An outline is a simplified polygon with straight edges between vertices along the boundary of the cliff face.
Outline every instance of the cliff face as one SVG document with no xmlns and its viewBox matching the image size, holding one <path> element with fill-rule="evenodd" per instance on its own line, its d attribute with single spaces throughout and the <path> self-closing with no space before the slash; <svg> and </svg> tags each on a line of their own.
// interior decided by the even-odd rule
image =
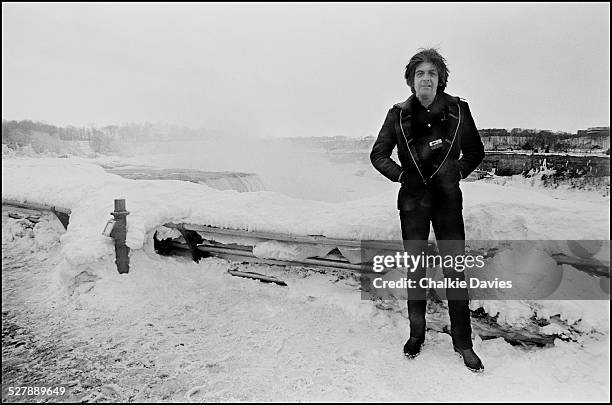
<svg viewBox="0 0 612 405">
<path fill-rule="evenodd" d="M 570 177 L 580 177 L 584 176 L 597 177 L 601 177 L 610 176 L 610 158 L 605 156 L 580 156 L 548 154 L 530 154 L 486 152 L 485 158 L 479 167 L 480 170 L 493 171 L 498 175 L 505 175 L 526 174 L 531 170 L 550 169 L 554 169 L 559 176 Z"/>
<path fill-rule="evenodd" d="M 483 129 L 479 130 L 482 139 L 486 150 L 514 150 L 518 149 L 531 150 L 543 152 L 557 152 L 580 151 L 604 152 L 609 150 L 610 146 L 610 142 L 609 127 L 598 127 L 585 130 L 579 130 L 577 134 L 565 133 L 555 133 L 545 130 L 514 129 L 509 132 L 504 129 Z"/>
<path fill-rule="evenodd" d="M 576 133 L 560 132 L 554 132 L 547 130 L 540 130 L 515 128 L 510 131 L 503 129 L 478 129 L 486 150 L 495 151 L 526 150 L 536 152 L 588 152 L 602 154 L 610 149 L 610 138 L 609 127 L 597 127 L 584 130 L 580 130 Z M 361 152 L 371 148 L 376 138 L 372 136 L 361 138 L 350 138 L 341 136 L 331 137 L 286 138 L 287 141 L 304 147 L 332 152 Z"/>
<path fill-rule="evenodd" d="M 110 165 L 104 166 L 107 172 L 115 174 L 128 179 L 145 180 L 176 180 L 187 181 L 199 184 L 204 184 L 219 190 L 235 190 L 241 192 L 265 191 L 265 187 L 260 177 L 256 174 L 252 173 L 230 172 L 214 172 L 191 169 L 162 169 L 144 166 L 138 166 L 132 165 L 125 167 Z"/>
</svg>

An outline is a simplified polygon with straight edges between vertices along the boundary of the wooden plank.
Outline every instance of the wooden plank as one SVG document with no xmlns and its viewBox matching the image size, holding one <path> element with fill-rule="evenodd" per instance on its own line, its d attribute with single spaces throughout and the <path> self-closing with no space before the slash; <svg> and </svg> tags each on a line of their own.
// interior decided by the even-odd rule
<svg viewBox="0 0 612 405">
<path fill-rule="evenodd" d="M 304 243 L 311 243 L 329 245 L 338 245 L 356 247 L 361 247 L 361 242 L 357 240 L 348 240 L 327 238 L 321 235 L 311 235 L 305 236 L 286 234 L 268 232 L 240 230 L 219 228 L 210 226 L 191 224 L 184 224 L 185 229 L 190 230 L 215 233 L 232 236 L 250 237 L 291 242 Z M 179 225 L 175 224 L 166 224 L 164 225 L 173 228 L 178 228 Z"/>
<path fill-rule="evenodd" d="M 40 211 L 43 210 L 49 211 L 55 214 L 66 230 L 69 223 L 69 219 L 71 211 L 72 210 L 62 207 L 53 206 L 28 202 L 21 202 L 13 200 L 7 199 L 2 199 L 3 206 L 11 206 L 19 208 L 31 209 Z"/>
<path fill-rule="evenodd" d="M 319 235 L 312 235 L 304 236 L 266 232 L 226 229 L 203 225 L 187 224 L 179 224 L 167 223 L 165 226 L 178 229 L 182 226 L 186 229 L 205 232 L 216 233 L 229 236 L 258 238 L 288 242 L 293 243 L 306 243 L 356 248 L 362 248 L 366 246 L 369 248 L 378 248 L 391 251 L 395 250 L 402 251 L 404 247 L 392 241 L 387 242 L 383 241 L 365 242 L 354 240 L 331 238 Z M 592 275 L 599 276 L 610 277 L 610 264 L 605 262 L 601 262 L 594 259 L 587 259 L 569 256 L 562 254 L 553 254 L 552 257 L 556 260 L 558 264 L 568 264 L 574 266 L 577 270 L 585 272 Z M 434 245 L 430 241 L 430 248 Z"/>
<path fill-rule="evenodd" d="M 165 226 L 183 231 L 200 231 L 240 237 L 247 236 L 257 238 L 297 243 L 306 243 L 357 248 L 362 248 L 364 242 L 356 240 L 330 238 L 320 235 L 311 235 L 305 236 L 267 232 L 226 229 L 203 225 L 166 223 Z M 573 257 L 563 254 L 553 254 L 552 257 L 560 264 L 568 264 L 583 272 L 597 276 L 610 277 L 610 263 L 598 261 L 594 259 Z M 66 229 L 71 211 L 67 208 L 29 202 L 23 202 L 2 198 L 2 204 L 32 210 L 47 210 L 55 213 Z M 300 265 L 304 264 L 337 267 L 353 270 L 362 270 L 359 265 L 321 259 L 307 259 L 299 262 L 277 261 L 292 265 Z M 392 243 L 383 242 L 377 244 L 384 249 L 393 248 Z M 234 251 L 225 250 L 218 253 L 234 254 Z M 369 247 L 377 247 L 376 243 L 366 242 Z M 402 249 L 402 246 L 398 246 L 394 249 Z M 228 249 L 216 247 L 214 249 Z"/>
<path fill-rule="evenodd" d="M 198 249 L 215 255 L 224 258 L 231 258 L 231 260 L 236 260 L 251 259 L 247 261 L 274 265 L 297 266 L 311 266 L 340 268 L 353 271 L 362 271 L 361 266 L 352 264 L 345 261 L 339 261 L 323 259 L 315 259 L 309 258 L 298 261 L 294 261 L 271 259 L 265 259 L 256 257 L 252 252 L 245 250 L 228 248 L 206 245 L 199 245 Z M 177 242 L 171 242 L 170 246 L 180 249 L 189 249 L 188 245 Z"/>
<path fill-rule="evenodd" d="M 598 260 L 590 258 L 581 258 L 570 256 L 563 254 L 553 254 L 552 257 L 556 260 L 558 264 L 567 264 L 573 266 L 577 269 L 592 275 L 599 276 L 610 277 L 610 263 L 598 261 Z"/>
<path fill-rule="evenodd" d="M 285 282 L 275 277 L 263 275 L 263 274 L 252 272 L 244 272 L 236 270 L 231 270 L 231 269 L 227 272 L 232 275 L 241 277 L 254 279 L 265 282 L 270 282 L 278 284 L 278 285 L 287 286 Z"/>
<path fill-rule="evenodd" d="M 28 208 L 18 207 L 10 205 L 2 205 L 2 211 L 11 214 L 11 213 L 15 214 L 15 213 L 23 217 L 34 216 L 39 216 L 43 214 L 43 210 L 36 210 Z"/>
<path fill-rule="evenodd" d="M 9 205 L 22 208 L 38 210 L 44 210 L 62 213 L 65 214 L 70 215 L 71 211 L 70 209 L 62 207 L 35 203 L 27 202 L 20 202 L 15 200 L 5 199 L 3 197 L 2 202 L 3 205 Z"/>
<path fill-rule="evenodd" d="M 182 226 L 187 230 L 207 232 L 240 237 L 248 237 L 274 240 L 297 243 L 305 243 L 336 246 L 341 246 L 361 248 L 365 243 L 369 247 L 374 247 L 397 249 L 403 249 L 402 245 L 396 241 L 365 241 L 350 239 L 329 238 L 322 235 L 297 235 L 269 232 L 241 230 L 220 228 L 211 226 L 194 224 L 181 224 L 167 223 L 163 225 L 172 228 L 178 229 Z"/>
<path fill-rule="evenodd" d="M 361 266 L 348 263 L 349 262 L 323 259 L 306 258 L 298 261 L 293 261 L 273 259 L 266 259 L 277 264 L 297 266 L 311 265 L 315 265 L 323 267 L 330 267 L 341 268 L 356 271 L 361 271 Z M 222 248 L 201 245 L 197 248 L 203 251 L 211 253 L 220 253 L 231 254 L 259 259 L 251 252 L 242 250 Z"/>
<path fill-rule="evenodd" d="M 507 341 L 516 344 L 528 344 L 542 346 L 547 346 L 552 345 L 557 337 L 556 335 L 545 335 L 538 332 L 540 328 L 537 324 L 531 322 L 524 325 L 519 328 L 506 325 L 501 325 L 492 320 L 478 317 L 472 314 L 471 321 L 472 331 L 484 340 L 502 337 Z M 428 313 L 426 316 L 427 329 L 451 335 L 449 321 L 433 316 Z"/>
</svg>

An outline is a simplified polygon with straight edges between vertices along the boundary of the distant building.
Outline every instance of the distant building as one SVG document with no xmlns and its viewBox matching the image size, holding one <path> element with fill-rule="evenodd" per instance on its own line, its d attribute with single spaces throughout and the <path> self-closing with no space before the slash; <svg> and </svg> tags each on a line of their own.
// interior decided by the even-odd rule
<svg viewBox="0 0 612 405">
<path fill-rule="evenodd" d="M 602 149 L 604 152 L 610 148 L 610 127 L 592 127 L 585 130 L 578 130 L 577 135 L 579 139 L 580 146 L 584 148 L 595 149 Z"/>
</svg>

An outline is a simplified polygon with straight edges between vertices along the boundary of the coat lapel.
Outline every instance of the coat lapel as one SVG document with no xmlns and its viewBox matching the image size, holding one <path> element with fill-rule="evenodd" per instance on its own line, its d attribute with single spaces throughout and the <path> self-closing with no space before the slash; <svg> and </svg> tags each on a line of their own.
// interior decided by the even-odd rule
<svg viewBox="0 0 612 405">
<path fill-rule="evenodd" d="M 448 93 L 442 93 L 446 100 L 446 106 L 444 109 L 444 120 L 448 120 L 446 139 L 448 143 L 452 142 L 454 135 L 460 122 L 459 118 L 460 112 L 459 110 L 458 99 L 447 94 Z M 403 102 L 395 104 L 395 107 L 401 108 L 401 122 L 396 122 L 396 131 L 402 139 L 404 135 L 408 141 L 412 138 L 411 128 L 413 108 L 412 107 L 415 96 L 413 93 L 408 99 Z"/>
<path fill-rule="evenodd" d="M 401 103 L 396 104 L 395 106 L 401 108 L 401 122 L 398 124 L 402 127 L 397 129 L 401 131 L 397 134 L 403 138 L 403 135 L 405 135 L 406 139 L 411 139 L 412 107 L 412 103 L 415 96 L 413 93 L 408 99 Z M 402 134 L 401 129 L 404 129 Z"/>
<path fill-rule="evenodd" d="M 445 110 L 445 119 L 449 119 L 448 120 L 447 138 L 449 142 L 452 142 L 455 133 L 459 124 L 459 107 L 457 99 L 446 94 L 447 103 L 447 107 Z"/>
</svg>

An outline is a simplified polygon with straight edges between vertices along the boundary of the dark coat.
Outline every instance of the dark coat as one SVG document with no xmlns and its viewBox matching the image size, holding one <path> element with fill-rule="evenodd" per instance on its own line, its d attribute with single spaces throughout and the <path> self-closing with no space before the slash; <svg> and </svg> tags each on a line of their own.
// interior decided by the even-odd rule
<svg viewBox="0 0 612 405">
<path fill-rule="evenodd" d="M 419 159 L 414 159 L 409 150 L 407 140 L 418 139 L 411 131 L 411 125 L 412 105 L 415 95 L 411 95 L 405 102 L 394 105 L 388 112 L 386 119 L 374 144 L 370 155 L 370 159 L 373 165 L 379 172 L 392 181 L 397 182 L 401 179 L 402 186 L 398 195 L 398 210 L 410 210 L 422 199 L 425 191 L 429 188 L 437 191 L 433 194 L 439 198 L 445 198 L 445 195 L 460 195 L 459 186 L 459 181 L 469 175 L 482 161 L 485 155 L 484 148 L 467 103 L 459 98 L 442 93 L 442 99 L 446 104 L 447 114 L 444 118 L 448 120 L 447 149 L 450 143 L 450 150 L 443 161 L 437 162 L 436 171 L 432 173 L 418 168 Z M 400 164 L 391 159 L 391 154 L 396 146 Z M 460 152 L 464 155 L 459 160 Z M 400 124 L 400 114 L 402 120 Z"/>
</svg>

